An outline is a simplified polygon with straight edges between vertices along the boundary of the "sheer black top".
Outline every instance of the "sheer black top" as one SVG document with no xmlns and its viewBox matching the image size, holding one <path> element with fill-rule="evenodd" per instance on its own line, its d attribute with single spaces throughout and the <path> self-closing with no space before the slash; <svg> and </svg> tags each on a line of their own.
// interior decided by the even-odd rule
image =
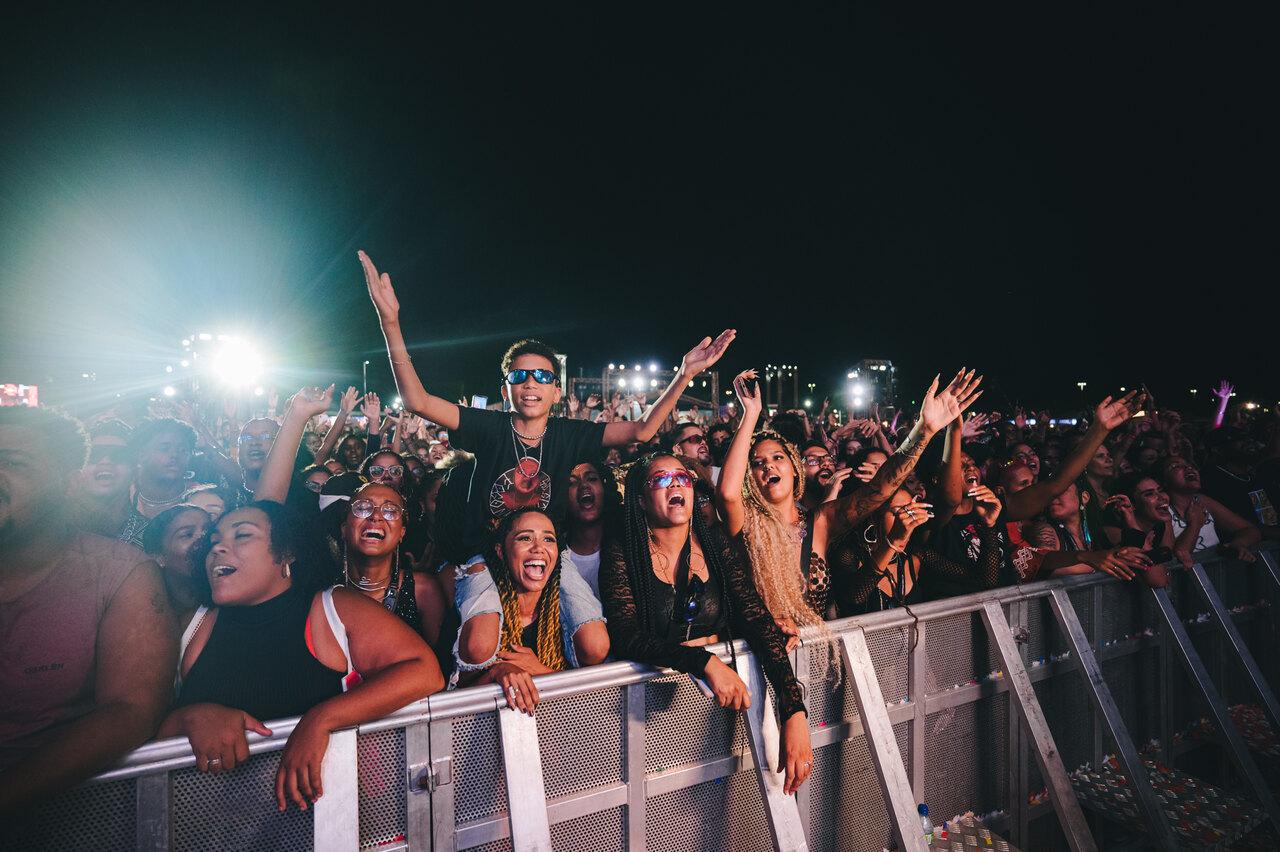
<svg viewBox="0 0 1280 852">
<path fill-rule="evenodd" d="M 694 622 L 689 638 L 700 638 L 714 634 L 724 641 L 739 635 L 746 640 L 778 697 L 780 719 L 784 720 L 797 711 L 805 711 L 802 688 L 795 676 L 786 649 L 786 639 L 767 610 L 746 570 L 721 533 L 712 532 L 702 548 L 720 553 L 719 563 L 724 566 L 724 576 L 718 576 L 712 560 L 706 561 L 711 577 L 703 593 L 703 610 L 710 604 L 721 613 L 715 626 L 700 618 Z M 613 653 L 618 657 L 702 676 L 712 654 L 704 648 L 684 646 L 685 621 L 671 625 L 671 605 L 646 607 L 658 623 L 641 623 L 636 596 L 648 595 L 653 604 L 674 600 L 675 590 L 648 571 L 644 589 L 633 589 L 623 547 L 615 541 L 600 565 L 600 586 Z M 659 596 L 652 589 L 665 586 L 668 591 Z"/>
</svg>

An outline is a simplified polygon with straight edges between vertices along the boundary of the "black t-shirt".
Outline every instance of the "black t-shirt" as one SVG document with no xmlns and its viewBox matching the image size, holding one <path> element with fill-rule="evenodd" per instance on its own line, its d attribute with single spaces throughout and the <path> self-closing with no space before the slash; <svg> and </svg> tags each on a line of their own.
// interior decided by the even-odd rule
<svg viewBox="0 0 1280 852">
<path fill-rule="evenodd" d="M 522 507 L 542 508 L 557 523 L 562 517 L 567 499 L 568 476 L 574 465 L 601 455 L 605 424 L 551 417 L 539 446 L 529 449 L 514 436 L 511 417 L 508 413 L 459 406 L 459 428 L 450 431 L 450 444 L 475 455 L 475 465 L 454 470 L 439 496 L 438 514 L 459 524 L 455 534 L 437 535 L 445 559 L 458 563 L 483 553 L 489 536 L 501 518 Z"/>
<path fill-rule="evenodd" d="M 1215 465 L 1206 465 L 1201 471 L 1203 491 L 1243 518 L 1252 523 L 1273 525 L 1277 523 L 1277 507 L 1272 497 L 1273 491 L 1269 487 L 1275 480 L 1276 468 L 1273 464 L 1263 463 L 1255 475 L 1242 477 L 1234 475 Z"/>
<path fill-rule="evenodd" d="M 1016 575 L 1009 564 L 1008 554 L 1009 548 L 1003 511 L 994 527 L 988 529 L 976 511 L 966 514 L 955 514 L 944 526 L 936 530 L 928 545 L 950 562 L 967 566 L 969 570 L 963 579 L 925 570 L 921 571 L 919 581 L 923 596 L 930 600 L 973 593 L 988 590 L 982 578 L 983 535 L 990 535 L 992 541 L 999 549 L 1000 568 L 998 585 L 1013 585 L 1016 581 Z"/>
</svg>

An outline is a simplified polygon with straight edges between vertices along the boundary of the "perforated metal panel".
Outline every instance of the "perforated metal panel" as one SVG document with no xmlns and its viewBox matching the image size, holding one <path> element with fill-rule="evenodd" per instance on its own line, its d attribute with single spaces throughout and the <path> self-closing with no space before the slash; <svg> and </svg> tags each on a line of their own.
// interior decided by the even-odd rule
<svg viewBox="0 0 1280 852">
<path fill-rule="evenodd" d="M 553 849 L 563 852 L 615 852 L 625 847 L 625 833 L 624 806 L 619 806 L 607 810 L 585 815 L 571 820 L 551 825 L 550 830 Z"/>
<path fill-rule="evenodd" d="M 136 798 L 135 781 L 129 780 L 79 788 L 29 809 L 19 819 L 7 819 L 0 831 L 0 848 L 41 850 L 133 850 L 136 846 Z"/>
<path fill-rule="evenodd" d="M 560 699 L 541 705 L 536 714 L 544 782 L 548 799 L 619 782 L 622 777 L 623 708 L 622 691 L 614 689 Z M 584 735 L 584 723 L 589 724 L 589 735 Z"/>
<path fill-rule="evenodd" d="M 751 771 L 743 771 L 729 777 L 669 792 L 649 799 L 646 806 L 646 846 L 651 852 L 768 852 L 772 846 L 756 777 Z"/>
<path fill-rule="evenodd" d="M 867 635 L 867 641 L 882 694 L 886 703 L 897 703 L 909 695 L 909 658 L 910 636 L 907 628 L 878 631 Z"/>
<path fill-rule="evenodd" d="M 645 694 L 646 710 L 645 751 L 646 772 L 652 773 L 692 763 L 699 763 L 730 755 L 735 741 L 735 729 L 742 724 L 738 714 L 718 707 L 695 686 L 687 675 L 680 674 L 648 682 Z"/>
<path fill-rule="evenodd" d="M 504 838 L 468 848 L 474 852 L 511 852 L 513 847 L 510 838 Z"/>
<path fill-rule="evenodd" d="M 926 776 L 924 780 L 924 802 L 936 813 L 954 814 L 972 810 L 979 813 L 1009 808 L 1008 783 L 1008 710 L 1007 693 L 930 714 L 926 717 L 924 739 Z"/>
<path fill-rule="evenodd" d="M 310 850 L 313 846 L 313 811 L 300 811 L 292 804 L 283 814 L 277 811 L 275 795 L 275 775 L 281 753 L 273 752 L 252 757 L 248 763 L 225 775 L 207 775 L 190 768 L 172 773 L 173 793 L 173 848 L 182 852 L 236 850 L 282 850 Z"/>
<path fill-rule="evenodd" d="M 406 838 L 406 802 L 405 733 L 402 728 L 359 736 L 357 743 L 359 799 L 360 848 L 369 848 Z"/>
<path fill-rule="evenodd" d="M 461 718 L 454 721 L 452 735 L 455 794 L 455 819 L 458 824 L 507 812 L 506 784 L 495 712 L 482 715 Z"/>
<path fill-rule="evenodd" d="M 877 852 L 886 846 L 891 834 L 887 810 L 877 779 L 866 739 L 860 736 L 851 740 L 825 747 L 815 752 L 815 765 L 810 780 L 810 848 L 817 852 Z M 909 725 L 897 725 L 900 749 L 909 738 Z M 910 764 L 910 750 L 905 748 L 903 755 L 905 761 Z"/>
<path fill-rule="evenodd" d="M 965 613 L 958 615 L 932 620 L 926 623 L 924 683 L 926 696 L 941 693 L 973 681 L 981 681 L 991 672 L 1001 667 L 996 651 L 990 642 L 980 617 L 975 613 Z"/>
</svg>

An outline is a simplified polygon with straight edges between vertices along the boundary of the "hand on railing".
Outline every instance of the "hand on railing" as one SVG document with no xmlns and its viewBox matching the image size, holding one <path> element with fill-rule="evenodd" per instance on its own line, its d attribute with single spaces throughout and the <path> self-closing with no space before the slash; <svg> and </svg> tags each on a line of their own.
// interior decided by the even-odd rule
<svg viewBox="0 0 1280 852">
<path fill-rule="evenodd" d="M 291 801 L 303 812 L 323 795 L 322 782 L 322 762 L 328 747 L 332 731 L 309 712 L 304 714 L 290 735 L 282 754 L 275 781 L 275 789 L 278 808 L 282 813 Z"/>
</svg>

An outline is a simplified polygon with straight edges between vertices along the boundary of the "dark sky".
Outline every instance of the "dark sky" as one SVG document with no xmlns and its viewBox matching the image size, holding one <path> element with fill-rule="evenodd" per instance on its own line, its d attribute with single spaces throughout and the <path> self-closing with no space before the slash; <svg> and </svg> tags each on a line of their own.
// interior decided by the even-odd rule
<svg viewBox="0 0 1280 852">
<path fill-rule="evenodd" d="M 1099 390 L 1146 382 L 1169 406 L 1190 406 L 1187 390 L 1230 375 L 1249 397 L 1280 400 L 1274 368 L 1276 69 L 1272 23 L 1230 7 L 1112 6 L 1089 13 L 964 6 L 799 11 L 593 5 L 430 14 L 358 4 L 330 12 L 208 5 L 199 11 L 29 8 L 0 34 L 0 290 L 0 380 L 53 382 L 95 367 L 105 382 L 151 387 L 183 334 L 210 325 L 268 339 L 284 386 L 306 378 L 350 380 L 380 343 L 354 255 L 364 246 L 399 285 L 408 333 L 429 388 L 491 393 L 499 352 L 515 336 L 540 334 L 593 373 L 610 360 L 674 362 L 699 337 L 733 325 L 741 333 L 723 368 L 792 362 L 823 389 L 839 389 L 845 368 L 864 355 L 893 358 L 909 387 L 965 362 L 988 372 L 992 403 L 1078 401 L 1077 380 Z M 379 359 L 372 384 L 390 387 Z"/>
</svg>

